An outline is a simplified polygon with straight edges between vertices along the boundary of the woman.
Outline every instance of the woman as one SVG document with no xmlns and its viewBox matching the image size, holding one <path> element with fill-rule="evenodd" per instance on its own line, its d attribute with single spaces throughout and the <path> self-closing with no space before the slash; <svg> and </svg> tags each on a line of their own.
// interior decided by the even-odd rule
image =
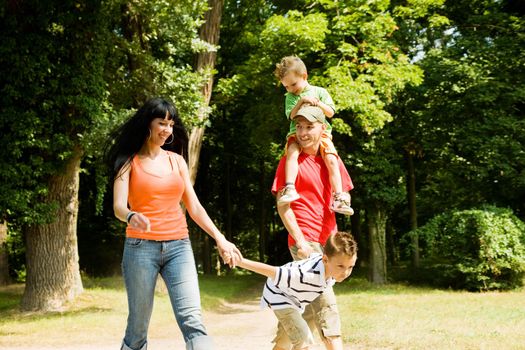
<svg viewBox="0 0 525 350">
<path fill-rule="evenodd" d="M 113 167 L 114 211 L 116 218 L 128 223 L 122 265 L 128 300 L 129 313 L 126 331 L 122 346 L 124 350 L 142 350 L 147 348 L 147 332 L 153 305 L 155 285 L 159 272 L 165 281 L 177 322 L 184 337 L 187 349 L 199 349 L 208 350 L 214 348 L 202 322 L 197 274 L 184 213 L 180 204 L 181 200 L 192 219 L 215 240 L 221 257 L 228 256 L 227 262 L 234 267 L 240 259 L 241 255 L 237 248 L 222 235 L 209 217 L 199 201 L 191 184 L 187 164 L 182 155 L 186 154 L 188 139 L 187 134 L 174 105 L 163 99 L 157 98 L 148 101 L 122 126 L 113 135 L 114 142 L 108 152 L 108 160 Z"/>
</svg>

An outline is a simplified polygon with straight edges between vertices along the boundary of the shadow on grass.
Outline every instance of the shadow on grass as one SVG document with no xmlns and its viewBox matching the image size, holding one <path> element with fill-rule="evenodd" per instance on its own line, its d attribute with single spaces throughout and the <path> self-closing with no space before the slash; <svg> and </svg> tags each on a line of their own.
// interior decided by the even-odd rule
<svg viewBox="0 0 525 350">
<path fill-rule="evenodd" d="M 233 307 L 229 304 L 249 304 L 259 300 L 266 278 L 259 275 L 251 274 L 244 274 L 236 275 L 235 274 L 224 276 L 199 276 L 201 300 L 204 309 L 216 312 L 233 313 L 243 312 L 242 308 Z"/>
<path fill-rule="evenodd" d="M 0 288 L 0 322 L 34 320 L 92 313 L 109 312 L 113 310 L 111 302 L 116 298 L 125 300 L 126 294 L 122 276 L 98 278 L 83 276 L 83 284 L 85 292 L 69 305 L 68 309 L 64 311 L 43 313 L 39 312 L 21 312 L 20 305 L 24 289 L 23 283 Z M 247 311 L 240 304 L 254 305 L 259 299 L 266 278 L 258 275 L 233 273 L 226 276 L 217 276 L 199 275 L 201 301 L 203 309 L 223 313 L 239 313 Z M 167 297 L 167 292 L 162 283 L 158 283 L 156 294 L 161 297 Z M 105 291 L 101 296 L 98 291 Z"/>
<path fill-rule="evenodd" d="M 3 319 L 4 314 L 11 310 L 18 309 L 22 296 L 24 288 L 24 284 L 15 284 L 0 288 L 0 319 Z"/>
<path fill-rule="evenodd" d="M 78 315 L 96 313 L 109 312 L 113 310 L 111 307 L 105 307 L 98 305 L 85 305 L 84 302 L 79 301 L 86 293 L 82 294 L 75 302 L 70 303 L 66 310 L 60 311 L 36 312 L 31 312 L 21 311 L 20 305 L 24 291 L 24 284 L 14 284 L 0 288 L 0 323 L 14 321 L 20 322 L 46 319 L 61 318 L 65 316 Z M 101 288 L 100 284 L 98 285 L 90 285 L 89 287 L 83 286 L 86 290 L 90 288 Z M 108 281 L 108 285 L 115 282 Z"/>
<path fill-rule="evenodd" d="M 121 275 L 119 275 L 108 277 L 91 277 L 86 275 L 82 275 L 82 280 L 84 288 L 89 289 L 109 289 L 117 291 L 121 291 L 125 290 L 123 278 Z"/>
</svg>

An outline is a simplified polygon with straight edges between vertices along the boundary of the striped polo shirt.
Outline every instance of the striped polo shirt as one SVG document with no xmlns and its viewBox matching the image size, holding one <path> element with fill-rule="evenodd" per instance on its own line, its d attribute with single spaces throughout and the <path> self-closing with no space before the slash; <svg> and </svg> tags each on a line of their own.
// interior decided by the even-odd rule
<svg viewBox="0 0 525 350">
<path fill-rule="evenodd" d="M 271 278 L 267 279 L 261 299 L 261 307 L 268 306 L 273 309 L 295 308 L 302 313 L 307 305 L 317 298 L 328 286 L 332 286 L 336 281 L 332 278 L 326 280 L 324 265 L 322 261 L 322 254 L 316 253 L 311 255 L 308 259 L 293 261 L 277 268 L 276 278 L 273 282 Z"/>
</svg>

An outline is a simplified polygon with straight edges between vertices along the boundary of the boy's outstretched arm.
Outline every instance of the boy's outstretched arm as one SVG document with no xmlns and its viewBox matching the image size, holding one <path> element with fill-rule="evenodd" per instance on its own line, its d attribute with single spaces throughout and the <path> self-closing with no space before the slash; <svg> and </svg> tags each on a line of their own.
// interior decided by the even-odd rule
<svg viewBox="0 0 525 350">
<path fill-rule="evenodd" d="M 269 265 L 264 263 L 253 261 L 245 258 L 241 258 L 243 259 L 236 265 L 241 267 L 260 274 L 270 278 L 273 280 L 275 280 L 278 268 L 279 267 Z"/>
</svg>

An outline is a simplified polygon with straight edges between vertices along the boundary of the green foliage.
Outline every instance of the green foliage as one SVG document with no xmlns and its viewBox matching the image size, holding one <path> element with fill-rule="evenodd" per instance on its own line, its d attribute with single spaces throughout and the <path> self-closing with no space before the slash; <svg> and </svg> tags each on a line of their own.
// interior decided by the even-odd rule
<svg viewBox="0 0 525 350">
<path fill-rule="evenodd" d="M 92 130 L 93 123 L 101 114 L 101 106 L 106 94 L 105 85 L 102 78 L 104 57 L 106 52 L 103 25 L 105 18 L 101 13 L 101 2 L 51 1 L 44 2 L 29 1 L 21 3 L 12 3 L 1 12 L 2 31 L 8 39 L 0 43 L 0 67 L 3 80 L 0 102 L 3 108 L 0 114 L 1 142 L 5 145 L 0 152 L 0 172 L 3 179 L 0 189 L 0 210 L 2 218 L 21 225 L 50 222 L 57 207 L 55 203 L 42 200 L 48 195 L 47 182 L 50 176 L 60 173 L 73 153 L 82 153 L 84 136 Z"/>
<path fill-rule="evenodd" d="M 19 231 L 16 226 L 8 223 L 8 234 L 6 244 L 8 255 L 8 259 L 9 273 L 12 278 L 16 281 L 21 283 L 25 282 L 26 275 L 25 256 L 25 251 L 26 251 L 22 232 Z"/>
<path fill-rule="evenodd" d="M 109 16 L 110 54 L 105 65 L 111 107 L 116 110 L 137 108 L 147 99 L 153 96 L 163 96 L 175 102 L 184 122 L 190 127 L 196 124 L 197 114 L 204 104 L 200 89 L 210 72 L 195 72 L 191 65 L 196 52 L 207 50 L 212 51 L 217 49 L 200 41 L 198 34 L 204 12 L 207 8 L 207 0 L 193 1 L 154 0 L 134 1 L 110 0 L 106 4 L 105 10 Z"/>
<path fill-rule="evenodd" d="M 104 214 L 112 220 L 112 214 L 104 211 L 103 196 L 107 187 L 107 177 L 101 155 L 110 131 L 117 126 L 144 100 L 154 95 L 160 95 L 174 100 L 183 119 L 189 127 L 195 124 L 196 116 L 203 103 L 200 88 L 204 79 L 210 72 L 196 73 L 191 66 L 196 51 L 205 49 L 216 50 L 201 43 L 197 35 L 208 1 L 167 0 L 157 1 L 39 1 L 7 2 L 0 7 L 0 28 L 5 37 L 0 44 L 0 72 L 2 77 L 0 122 L 2 147 L 0 154 L 0 219 L 7 219 L 14 229 L 10 231 L 15 239 L 22 226 L 47 223 L 55 219 L 56 203 L 45 201 L 49 194 L 47 183 L 51 176 L 62 173 L 64 166 L 73 154 L 83 157 L 81 173 L 83 178 L 90 177 L 90 181 L 81 181 L 80 202 L 85 204 L 79 226 L 81 237 L 89 235 L 97 242 L 112 240 L 107 217 L 97 220 L 93 213 Z M 13 246 L 10 257 L 19 256 L 17 248 Z M 13 268 L 21 269 L 21 263 L 15 262 Z"/>
<path fill-rule="evenodd" d="M 512 210 L 493 207 L 483 207 L 485 208 L 460 211 L 450 211 L 436 216 L 416 232 L 425 244 L 424 257 L 430 261 L 432 276 L 438 283 L 448 285 L 454 288 L 463 288 L 471 290 L 483 290 L 506 289 L 514 288 L 522 285 L 525 274 L 525 224 L 512 214 Z"/>
<path fill-rule="evenodd" d="M 427 47 L 418 64 L 425 72 L 424 83 L 417 88 L 409 89 L 396 103 L 395 133 L 401 145 L 415 144 L 419 150 L 417 160 L 419 213 L 425 218 L 435 215 L 435 207 L 460 208 L 470 208 L 485 204 L 511 207 L 521 219 L 525 210 L 523 199 L 525 192 L 525 141 L 524 96 L 525 73 L 523 66 L 525 59 L 525 24 L 523 16 L 517 16 L 509 9 L 512 3 L 498 2 L 477 2 L 462 1 L 448 4 L 439 10 L 451 19 L 448 26 L 425 31 L 432 34 L 431 41 L 422 40 L 427 35 L 420 35 L 420 47 Z"/>
</svg>

